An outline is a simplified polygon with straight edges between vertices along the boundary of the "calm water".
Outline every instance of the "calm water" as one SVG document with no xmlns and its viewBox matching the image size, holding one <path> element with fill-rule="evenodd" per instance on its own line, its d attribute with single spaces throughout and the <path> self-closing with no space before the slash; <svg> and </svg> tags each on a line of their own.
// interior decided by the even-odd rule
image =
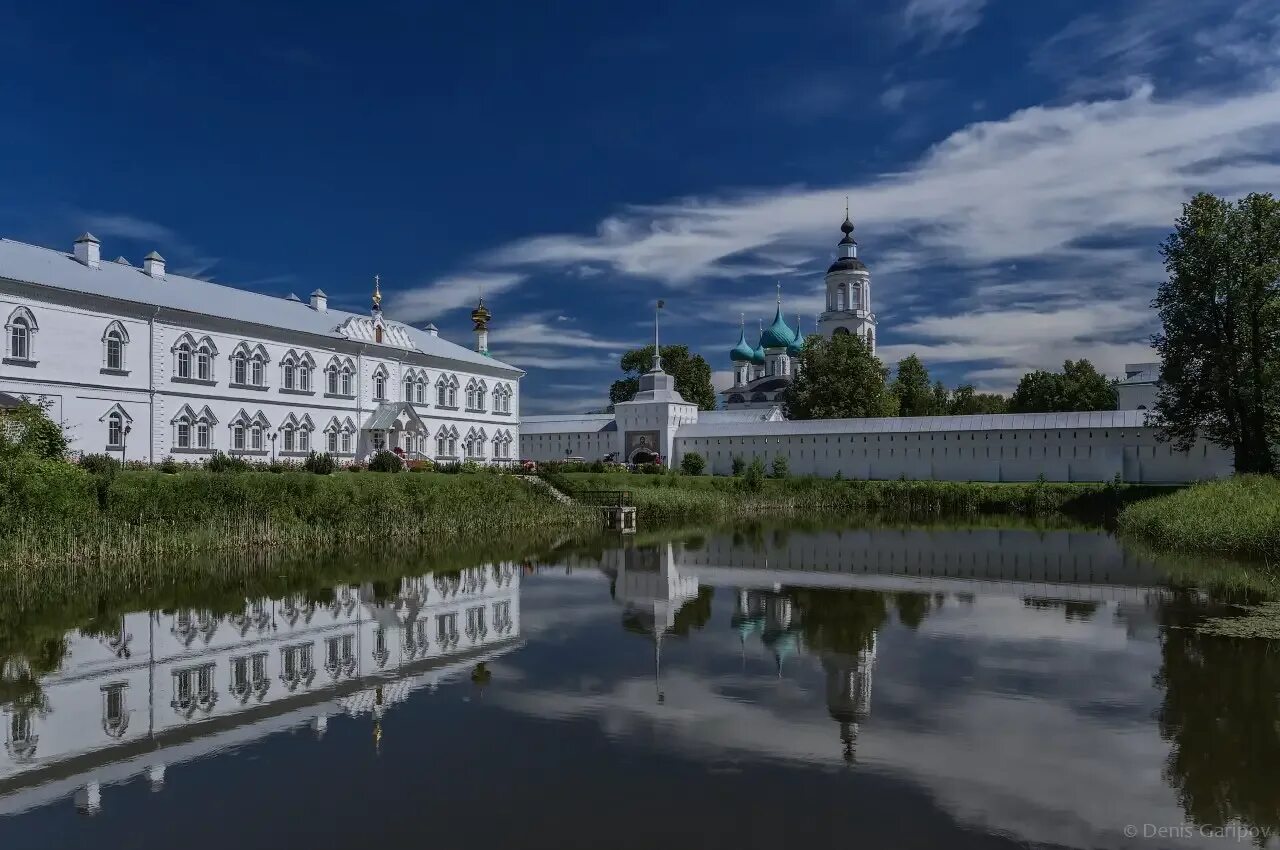
<svg viewBox="0 0 1280 850">
<path fill-rule="evenodd" d="M 623 848 L 846 846 L 900 848 L 1250 846 L 1268 841 L 1241 832 L 1280 828 L 1280 650 L 1263 642 L 1204 637 L 1188 627 L 1212 607 L 1197 594 L 1172 592 L 1156 566 L 1130 555 L 1103 533 L 1006 531 L 764 532 L 698 537 L 375 582 L 277 599 L 248 599 L 241 610 L 139 611 L 29 644 L 4 663 L 0 694 L 0 848 L 566 847 Z"/>
</svg>

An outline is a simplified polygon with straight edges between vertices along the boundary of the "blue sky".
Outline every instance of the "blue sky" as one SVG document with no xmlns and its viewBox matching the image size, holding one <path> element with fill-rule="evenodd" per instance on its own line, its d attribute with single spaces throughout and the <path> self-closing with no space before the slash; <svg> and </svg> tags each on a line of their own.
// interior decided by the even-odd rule
<svg viewBox="0 0 1280 850">
<path fill-rule="evenodd" d="M 1156 249 L 1189 194 L 1201 189 L 1232 195 L 1280 189 L 1280 6 L 1257 0 L 1042 0 L 820 0 L 794 4 L 738 2 L 491 4 L 424 2 L 350 4 L 7 4 L 0 12 L 0 235 L 67 248 L 81 229 L 97 233 L 107 257 L 139 258 L 157 248 L 176 270 L 280 295 L 322 287 L 341 306 L 364 310 L 373 274 L 382 275 L 388 316 L 415 323 L 434 321 L 452 338 L 471 344 L 466 314 L 481 287 L 495 313 L 491 343 L 497 354 L 527 369 L 525 412 L 586 409 L 604 403 L 621 351 L 645 343 L 652 300 L 667 299 L 666 341 L 689 343 L 725 375 L 740 313 L 768 320 L 779 280 L 786 310 L 811 328 L 848 193 L 880 323 L 881 355 L 889 362 L 915 350 L 946 381 L 1007 391 L 1023 371 L 1087 355 L 1108 372 L 1149 357 L 1150 299 L 1162 274 Z"/>
</svg>

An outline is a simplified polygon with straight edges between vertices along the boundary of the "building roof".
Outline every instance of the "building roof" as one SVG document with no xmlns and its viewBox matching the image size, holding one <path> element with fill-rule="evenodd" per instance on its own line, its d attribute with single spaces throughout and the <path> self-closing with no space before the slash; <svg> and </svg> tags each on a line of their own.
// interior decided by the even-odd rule
<svg viewBox="0 0 1280 850">
<path fill-rule="evenodd" d="M 693 437 L 760 436 L 814 434 L 883 434 L 968 431 L 1015 431 L 1126 428 L 1148 427 L 1148 412 L 1144 410 L 1017 414 L 806 420 L 789 420 L 770 422 L 714 421 L 682 426 L 677 433 L 680 438 Z"/>
<path fill-rule="evenodd" d="M 1123 385 L 1154 384 L 1159 382 L 1159 377 L 1161 364 L 1158 362 L 1148 363 L 1125 364 L 1125 378 L 1119 382 Z"/>
<path fill-rule="evenodd" d="M 781 312 L 781 306 L 779 302 L 776 310 L 775 317 L 771 325 L 763 331 L 759 344 L 760 349 L 788 348 L 796 338 L 795 331 L 787 324 Z"/>
<path fill-rule="evenodd" d="M 140 269 L 115 263 L 107 263 L 98 268 L 89 268 L 69 254 L 56 250 L 0 238 L 0 277 L 90 295 L 104 296 L 138 304 L 206 315 L 338 339 L 344 338 L 336 329 L 346 320 L 369 316 L 338 310 L 318 311 L 303 303 L 171 273 L 160 279 L 153 278 Z M 402 325 L 418 351 L 428 355 L 523 374 L 518 368 L 421 330 Z M 386 346 L 388 355 L 401 349 Z"/>
<path fill-rule="evenodd" d="M 827 270 L 827 274 L 838 271 L 865 271 L 866 267 L 861 260 L 855 257 L 843 257 L 835 260 Z"/>
<path fill-rule="evenodd" d="M 753 408 L 733 410 L 722 410 L 700 411 L 698 415 L 698 423 L 703 424 L 713 424 L 720 423 L 774 421 L 782 419 L 779 408 L 775 407 L 769 408 Z"/>
<path fill-rule="evenodd" d="M 16 409 L 22 403 L 22 399 L 8 393 L 0 392 L 0 410 L 9 410 Z"/>
<path fill-rule="evenodd" d="M 574 433 L 616 431 L 616 423 L 614 414 L 565 414 L 561 415 L 531 416 L 521 417 L 520 426 L 521 435 L 531 434 Z"/>
<path fill-rule="evenodd" d="M 405 415 L 406 421 L 416 423 L 419 428 L 426 429 L 421 419 L 410 403 L 404 402 L 389 402 L 379 404 L 371 414 L 363 426 L 365 430 L 391 430 L 403 412 Z"/>
</svg>

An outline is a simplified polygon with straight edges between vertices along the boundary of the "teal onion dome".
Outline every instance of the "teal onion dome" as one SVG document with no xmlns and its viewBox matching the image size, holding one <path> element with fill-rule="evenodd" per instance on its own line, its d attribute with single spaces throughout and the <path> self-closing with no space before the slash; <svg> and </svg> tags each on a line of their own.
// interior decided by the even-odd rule
<svg viewBox="0 0 1280 850">
<path fill-rule="evenodd" d="M 757 347 L 753 350 L 753 354 L 751 362 L 755 365 L 762 366 L 766 364 L 766 357 L 764 349 L 761 347 Z"/>
<path fill-rule="evenodd" d="M 762 333 L 759 345 L 760 349 L 788 348 L 796 339 L 796 334 L 786 322 L 782 315 L 780 304 L 772 324 Z"/>
<path fill-rule="evenodd" d="M 804 340 L 798 333 L 796 337 L 787 347 L 787 354 L 793 357 L 797 357 L 802 354 L 804 347 Z"/>
<path fill-rule="evenodd" d="M 755 350 L 747 341 L 745 335 L 745 327 L 740 333 L 740 339 L 730 352 L 730 359 L 734 362 L 752 362 L 755 358 Z"/>
</svg>

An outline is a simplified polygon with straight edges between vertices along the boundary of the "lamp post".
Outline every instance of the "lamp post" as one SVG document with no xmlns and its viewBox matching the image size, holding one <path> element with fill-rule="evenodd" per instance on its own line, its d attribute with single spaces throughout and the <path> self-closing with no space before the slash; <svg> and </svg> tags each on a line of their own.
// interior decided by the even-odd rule
<svg viewBox="0 0 1280 850">
<path fill-rule="evenodd" d="M 276 440 L 279 433 L 274 431 L 270 433 L 270 438 L 272 449 L 272 462 L 274 465 L 276 458 Z"/>
<path fill-rule="evenodd" d="M 126 462 L 127 446 L 127 438 L 131 430 L 131 426 L 129 424 L 125 424 L 122 430 L 121 448 L 122 454 L 121 462 L 123 467 Z"/>
</svg>

